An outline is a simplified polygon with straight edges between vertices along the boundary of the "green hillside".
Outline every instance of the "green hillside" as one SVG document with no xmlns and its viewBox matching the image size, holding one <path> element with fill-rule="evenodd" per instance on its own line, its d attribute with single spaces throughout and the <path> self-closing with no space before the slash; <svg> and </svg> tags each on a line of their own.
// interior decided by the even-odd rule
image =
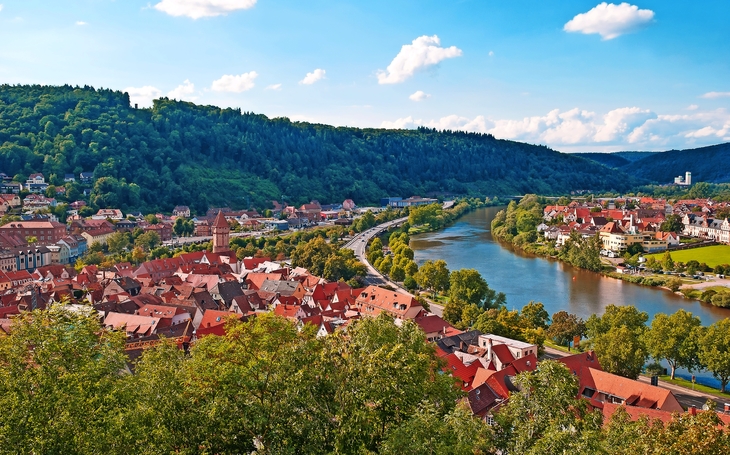
<svg viewBox="0 0 730 455">
<path fill-rule="evenodd" d="M 676 176 L 683 175 L 688 171 L 692 173 L 692 182 L 698 182 L 721 183 L 730 182 L 730 143 L 716 145 L 694 149 L 684 150 L 675 150 L 652 154 L 634 162 L 624 165 L 621 169 L 641 179 L 645 179 L 661 183 L 671 183 Z"/>
<path fill-rule="evenodd" d="M 619 168 L 625 165 L 630 163 L 630 161 L 614 153 L 586 152 L 582 153 L 573 153 L 573 155 L 580 156 L 587 159 L 591 160 L 611 168 Z"/>
<path fill-rule="evenodd" d="M 314 199 L 326 202 L 351 198 L 360 204 L 376 202 L 382 197 L 445 192 L 493 196 L 530 193 L 559 194 L 577 190 L 627 190 L 634 182 L 620 171 L 609 171 L 594 162 L 538 146 L 496 139 L 489 135 L 426 129 L 408 130 L 358 129 L 294 122 L 284 118 L 270 119 L 263 115 L 164 99 L 156 100 L 152 109 L 133 109 L 126 93 L 89 87 L 19 86 L 0 85 L 0 170 L 22 182 L 30 173 L 41 172 L 55 185 L 63 184 L 64 173 L 93 172 L 96 180 L 91 198 L 93 206 L 169 210 L 177 204 L 187 204 L 199 213 L 211 205 L 243 206 L 247 199 L 260 208 L 285 194 L 288 202 L 298 203 Z"/>
</svg>

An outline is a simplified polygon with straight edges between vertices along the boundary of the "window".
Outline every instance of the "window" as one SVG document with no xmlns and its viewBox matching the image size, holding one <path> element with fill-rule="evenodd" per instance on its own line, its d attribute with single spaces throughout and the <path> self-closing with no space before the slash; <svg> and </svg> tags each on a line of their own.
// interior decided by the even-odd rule
<svg viewBox="0 0 730 455">
<path fill-rule="evenodd" d="M 486 424 L 492 426 L 496 423 L 495 422 L 492 415 L 490 414 L 491 415 L 487 415 L 485 419 Z"/>
</svg>

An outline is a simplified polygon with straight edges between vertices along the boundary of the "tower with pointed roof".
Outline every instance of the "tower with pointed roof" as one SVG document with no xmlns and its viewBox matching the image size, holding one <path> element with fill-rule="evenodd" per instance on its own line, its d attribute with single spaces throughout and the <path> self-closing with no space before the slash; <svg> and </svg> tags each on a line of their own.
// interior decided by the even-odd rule
<svg viewBox="0 0 730 455">
<path fill-rule="evenodd" d="M 213 253 L 225 252 L 230 250 L 229 246 L 230 228 L 221 210 L 219 211 L 213 223 L 212 229 L 213 241 Z"/>
</svg>

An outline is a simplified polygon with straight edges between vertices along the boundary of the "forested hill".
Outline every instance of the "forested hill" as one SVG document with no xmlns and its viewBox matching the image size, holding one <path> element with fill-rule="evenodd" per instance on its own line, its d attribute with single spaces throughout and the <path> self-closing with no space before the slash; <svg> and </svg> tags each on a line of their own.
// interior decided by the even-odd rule
<svg viewBox="0 0 730 455">
<path fill-rule="evenodd" d="M 614 169 L 620 170 L 639 179 L 643 179 L 662 184 L 672 183 L 675 176 L 684 176 L 687 171 L 691 172 L 693 182 L 725 183 L 730 181 L 730 142 L 701 148 L 660 152 L 623 152 L 601 153 L 575 153 L 574 155 L 589 159 Z"/>
<path fill-rule="evenodd" d="M 621 169 L 639 178 L 643 178 L 660 183 L 672 183 L 674 177 L 684 175 L 688 171 L 692 173 L 692 182 L 698 182 L 721 183 L 730 182 L 730 142 L 711 146 L 687 150 L 675 150 L 653 154 L 632 163 L 624 165 Z"/>
<path fill-rule="evenodd" d="M 54 184 L 63 184 L 64 173 L 94 172 L 95 183 L 91 199 L 94 206 L 169 210 L 175 205 L 186 204 L 199 213 L 211 205 L 243 206 L 248 197 L 259 208 L 286 194 L 287 202 L 300 203 L 314 198 L 326 203 L 351 198 L 360 204 L 376 202 L 382 197 L 447 192 L 459 194 L 506 195 L 530 193 L 557 194 L 577 190 L 627 190 L 633 181 L 621 172 L 610 170 L 589 160 L 551 150 L 546 147 L 496 139 L 490 135 L 422 129 L 416 130 L 360 129 L 294 122 L 284 118 L 270 119 L 262 115 L 165 99 L 156 100 L 152 109 L 133 109 L 126 93 L 89 87 L 17 86 L 4 85 L 0 87 L 0 171 L 23 181 L 30 173 L 41 172 Z"/>
</svg>

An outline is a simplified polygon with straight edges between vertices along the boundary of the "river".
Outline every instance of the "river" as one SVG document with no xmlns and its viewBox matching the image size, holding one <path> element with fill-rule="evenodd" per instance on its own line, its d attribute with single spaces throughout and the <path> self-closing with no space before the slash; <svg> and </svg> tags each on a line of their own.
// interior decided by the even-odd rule
<svg viewBox="0 0 730 455">
<path fill-rule="evenodd" d="M 496 213 L 505 207 L 489 207 L 469 213 L 444 230 L 412 236 L 410 245 L 414 252 L 416 261 L 419 265 L 428 260 L 444 259 L 450 269 L 473 268 L 479 271 L 493 290 L 506 293 L 508 309 L 520 309 L 531 300 L 542 302 L 549 314 L 564 310 L 586 319 L 593 314 L 602 314 L 607 305 L 633 305 L 649 314 L 649 324 L 654 314 L 662 312 L 670 315 L 681 307 L 699 317 L 704 325 L 709 325 L 730 315 L 730 311 L 678 296 L 666 290 L 637 285 L 576 268 L 558 261 L 530 255 L 493 240 L 490 230 L 490 224 Z M 715 385 L 716 381 L 706 374 L 698 374 L 698 382 Z M 685 371 L 681 376 L 690 376 Z"/>
</svg>

